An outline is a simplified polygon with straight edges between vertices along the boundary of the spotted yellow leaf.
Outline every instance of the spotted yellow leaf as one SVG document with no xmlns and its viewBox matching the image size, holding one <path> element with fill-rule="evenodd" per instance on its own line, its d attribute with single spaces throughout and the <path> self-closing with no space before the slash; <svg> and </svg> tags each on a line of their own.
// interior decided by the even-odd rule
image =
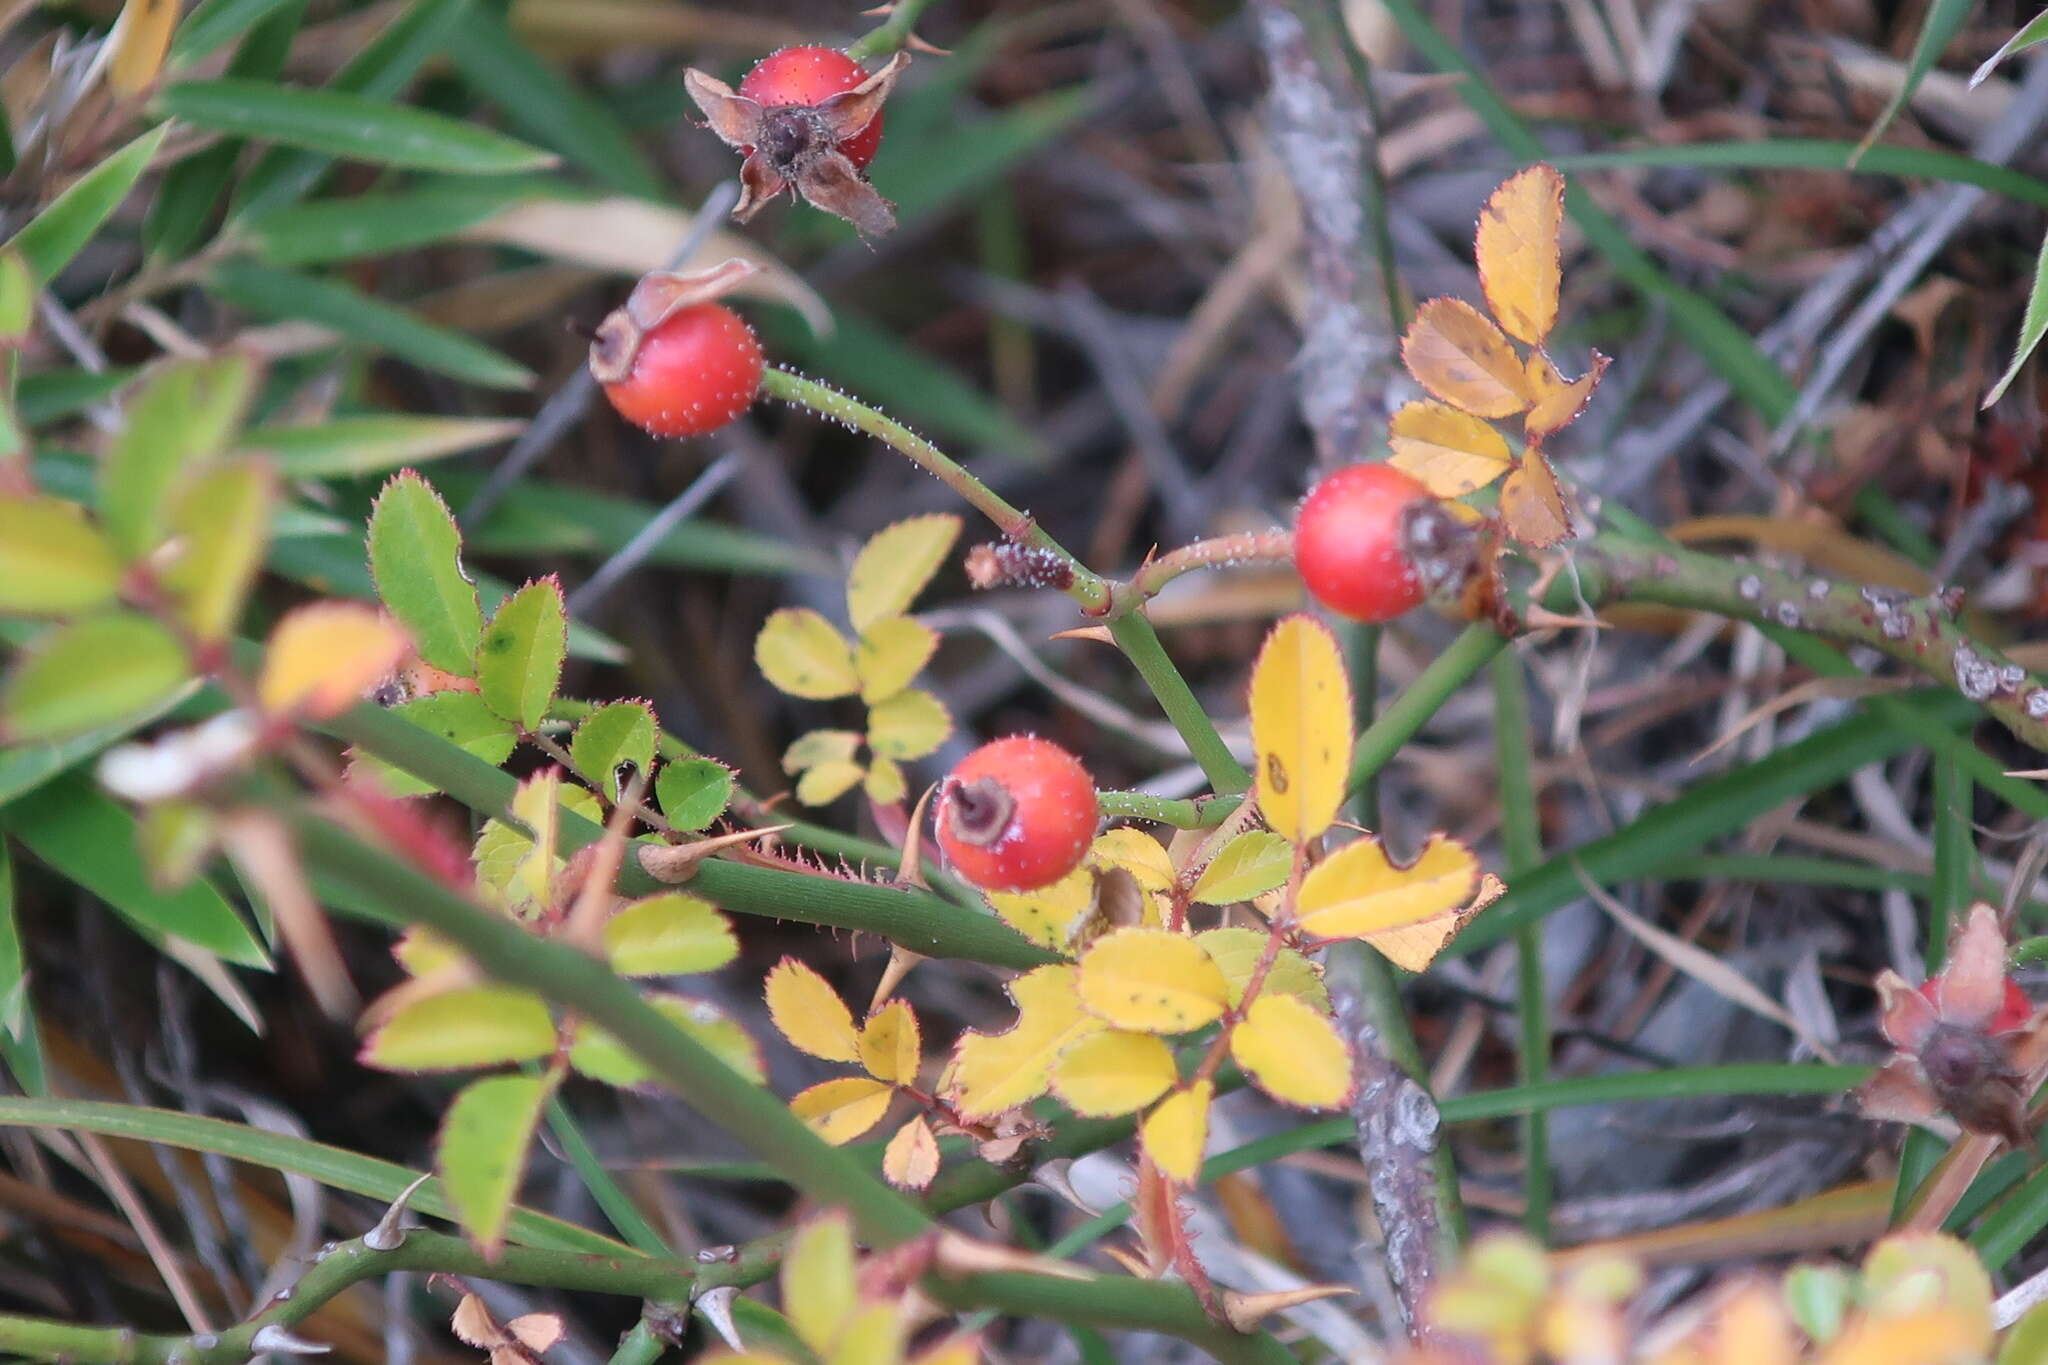
<svg viewBox="0 0 2048 1365">
<path fill-rule="evenodd" d="M 1545 548 L 1573 535 L 1572 516 L 1557 476 L 1540 450 L 1532 445 L 1524 453 L 1502 487 L 1500 497 L 1500 512 L 1511 534 L 1525 544 Z"/>
<path fill-rule="evenodd" d="M 808 965 L 792 957 L 785 957 L 768 973 L 763 990 L 774 1026 L 799 1050 L 828 1061 L 861 1064 L 860 1036 L 849 1009 L 823 977 Z"/>
<path fill-rule="evenodd" d="M 1439 498 L 1456 498 L 1490 483 L 1512 468 L 1513 455 L 1505 439 L 1494 427 L 1467 412 L 1434 401 L 1423 400 L 1406 403 L 1392 417 L 1389 430 L 1390 463 L 1424 483 Z"/>
<path fill-rule="evenodd" d="M 1306 1108 L 1335 1108 L 1346 1102 L 1353 1089 L 1353 1055 L 1328 1016 L 1293 995 L 1262 991 L 1231 1033 L 1230 1049 L 1233 1059 L 1263 1091 L 1282 1102 Z"/>
<path fill-rule="evenodd" d="M 1501 330 L 1476 309 L 1460 300 L 1440 297 L 1422 304 L 1402 340 L 1403 361 L 1411 374 L 1432 396 L 1476 416 L 1498 418 L 1519 414 L 1531 403 L 1523 362 Z"/>
<path fill-rule="evenodd" d="M 1269 936 L 1266 931 L 1247 927 L 1227 926 L 1198 933 L 1194 938 L 1224 973 L 1230 1006 L 1237 1006 L 1264 950 Z M 1330 999 L 1320 968 L 1297 950 L 1282 947 L 1269 968 L 1260 994 L 1284 993 L 1300 998 L 1321 1013 L 1329 1013 Z"/>
<path fill-rule="evenodd" d="M 285 614 L 270 634 L 257 683 L 258 697 L 264 709 L 274 714 L 298 712 L 320 719 L 334 716 L 356 704 L 372 686 L 395 671 L 410 647 L 406 633 L 384 613 L 366 604 L 330 601 L 307 604 Z"/>
<path fill-rule="evenodd" d="M 1032 1101 L 1047 1092 L 1056 1059 L 1069 1045 L 1104 1028 L 1103 1022 L 1084 1009 L 1076 988 L 1077 967 L 1060 964 L 1038 967 L 1009 983 L 1008 990 L 1019 1011 L 1013 1028 L 1001 1034 L 966 1033 L 959 1039 L 944 1087 L 966 1120 L 989 1118 Z"/>
<path fill-rule="evenodd" d="M 1440 834 L 1432 836 L 1416 860 L 1405 868 L 1394 865 L 1377 839 L 1360 839 L 1339 850 L 1307 873 L 1297 898 L 1297 914 L 1302 931 L 1314 939 L 1359 938 L 1375 932 L 1417 924 L 1465 905 L 1478 883 L 1479 869 L 1475 856 L 1460 842 Z"/>
<path fill-rule="evenodd" d="M 1409 925 L 1365 934 L 1364 940 L 1395 964 L 1412 973 L 1424 970 L 1471 919 L 1505 893 L 1506 886 L 1496 877 L 1489 873 L 1482 875 L 1480 889 L 1470 902 L 1439 915 Z"/>
<path fill-rule="evenodd" d="M 1249 830 L 1230 839 L 1202 871 L 1191 890 L 1190 898 L 1199 904 L 1224 905 L 1251 899 L 1283 885 L 1292 871 L 1294 848 L 1285 839 L 1267 830 Z"/>
<path fill-rule="evenodd" d="M 1532 346 L 1541 344 L 1557 321 L 1561 281 L 1561 235 L 1565 181 L 1555 168 L 1540 163 L 1523 170 L 1500 185 L 1481 209 L 1475 236 L 1475 255 L 1482 291 L 1495 318 L 1507 333 Z"/>
<path fill-rule="evenodd" d="M 930 659 L 938 644 L 938 635 L 928 627 L 908 616 L 887 616 L 876 621 L 862 633 L 855 648 L 854 666 L 860 682 L 860 696 L 870 703 L 880 702 L 906 688 Z"/>
<path fill-rule="evenodd" d="M 1085 1009 L 1117 1028 L 1153 1033 L 1179 1033 L 1202 1027 L 1220 1017 L 1227 1005 L 1228 989 L 1221 970 L 1192 938 L 1162 929 L 1125 928 L 1098 939 L 1081 957 L 1077 989 Z"/>
<path fill-rule="evenodd" d="M 1532 352 L 1526 363 L 1526 376 L 1534 401 L 1524 418 L 1525 433 L 1533 440 L 1539 441 L 1567 426 L 1579 416 L 1590 399 L 1610 363 L 1609 357 L 1594 350 L 1588 371 L 1576 380 L 1565 380 L 1545 354 Z"/>
<path fill-rule="evenodd" d="M 929 1123 L 922 1115 L 909 1121 L 893 1135 L 883 1151 L 882 1169 L 885 1179 L 899 1188 L 920 1192 L 930 1185 L 939 1170 L 940 1153 L 935 1135 Z"/>
<path fill-rule="evenodd" d="M 1299 614 L 1282 619 L 1269 633 L 1254 666 L 1250 688 L 1250 720 L 1256 760 L 1255 772 L 1259 809 L 1274 832 L 1296 845 L 1317 838 L 1333 823 L 1346 789 L 1352 747 L 1350 689 L 1339 647 L 1331 630 L 1311 617 Z"/>
<path fill-rule="evenodd" d="M 808 608 L 787 608 L 771 613 L 755 639 L 755 661 L 763 676 L 780 691 L 795 697 L 817 700 L 830 699 L 854 694 L 860 689 L 860 679 L 855 669 L 852 650 L 836 629 L 819 613 Z"/>
<path fill-rule="evenodd" d="M 859 1036 L 858 1045 L 861 1064 L 877 1079 L 899 1085 L 915 1084 L 922 1058 L 921 1035 L 917 1018 L 906 1001 L 891 1000 L 869 1017 Z"/>
<path fill-rule="evenodd" d="M 1052 1076 L 1053 1092 L 1077 1114 L 1092 1117 L 1119 1116 L 1137 1111 L 1159 1097 L 1179 1079 L 1172 1052 L 1160 1038 L 1147 1034 L 1108 1030 L 1077 1041 L 1061 1055 Z"/>
<path fill-rule="evenodd" d="M 1090 847 L 1088 858 L 1099 867 L 1117 867 L 1129 872 L 1143 890 L 1157 892 L 1168 890 L 1174 882 L 1175 870 L 1164 846 L 1150 834 L 1141 829 L 1127 826 L 1110 830 L 1095 839 Z"/>
<path fill-rule="evenodd" d="M 856 631 L 865 632 L 879 618 L 902 613 L 930 581 L 958 537 L 964 523 L 958 515 L 939 513 L 908 518 L 890 525 L 868 540 L 854 560 L 847 583 L 848 617 Z"/>
<path fill-rule="evenodd" d="M 987 892 L 987 898 L 999 918 L 1033 942 L 1056 951 L 1068 951 L 1094 907 L 1095 873 L 1085 865 L 1048 886 L 1024 893 Z"/>
<path fill-rule="evenodd" d="M 1165 1175 L 1182 1184 L 1191 1184 L 1198 1178 L 1207 1137 L 1209 1111 L 1214 1095 L 1213 1081 L 1196 1082 L 1167 1096 L 1142 1122 L 1140 1135 L 1143 1152 Z"/>
<path fill-rule="evenodd" d="M 899 761 L 926 757 L 941 745 L 952 728 L 951 716 L 937 698 L 926 692 L 914 688 L 900 691 L 869 708 L 867 741 L 877 755 Z"/>
<path fill-rule="evenodd" d="M 839 1145 L 859 1137 L 873 1128 L 884 1116 L 894 1096 L 893 1087 L 869 1077 L 853 1076 L 824 1081 L 799 1092 L 790 1100 L 790 1109 L 828 1143 Z"/>
</svg>

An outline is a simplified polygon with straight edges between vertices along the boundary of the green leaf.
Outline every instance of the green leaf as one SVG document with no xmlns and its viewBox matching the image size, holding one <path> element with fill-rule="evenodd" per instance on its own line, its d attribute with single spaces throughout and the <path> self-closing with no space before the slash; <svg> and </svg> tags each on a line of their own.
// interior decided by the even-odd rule
<svg viewBox="0 0 2048 1365">
<path fill-rule="evenodd" d="M 375 474 L 485 447 L 515 437 L 526 425 L 517 419 L 417 416 L 381 413 L 335 418 L 315 425 L 256 428 L 243 433 L 237 448 L 272 456 L 284 478 L 295 480 Z"/>
<path fill-rule="evenodd" d="M 354 195 L 275 209 L 244 223 L 262 255 L 276 264 L 306 265 L 384 255 L 446 240 L 516 204 L 560 190 L 547 181 L 528 177 L 475 182 L 453 181 L 395 193 Z"/>
<path fill-rule="evenodd" d="M 127 811 L 96 790 L 84 776 L 74 775 L 48 784 L 34 801 L 17 802 L 0 810 L 0 823 L 40 860 L 103 901 L 152 942 L 169 935 L 238 965 L 267 968 L 270 960 L 254 933 L 207 879 L 199 878 L 172 892 L 153 888 L 138 850 L 136 821 Z"/>
<path fill-rule="evenodd" d="M 39 287 L 19 249 L 9 247 L 0 250 L 0 348 L 17 347 L 26 341 L 33 327 L 35 298 Z"/>
<path fill-rule="evenodd" d="M 570 745 L 570 756 L 578 773 L 613 800 L 620 798 L 621 785 L 618 768 L 629 763 L 640 773 L 649 773 L 654 758 L 657 729 L 651 706 L 645 702 L 630 701 L 607 704 L 590 713 L 579 725 Z"/>
<path fill-rule="evenodd" d="M 2009 1329 L 2003 1341 L 1996 1365 L 2037 1365 L 2048 1358 L 2048 1304 L 2037 1304 Z M 2031 27 L 2043 25 L 2041 19 Z M 2048 36 L 2048 27 L 2044 27 L 2044 36 Z"/>
<path fill-rule="evenodd" d="M 2048 331 L 2048 237 L 2044 237 L 2035 268 L 2034 279 L 2028 295 L 2020 330 L 2009 366 L 1985 397 L 1981 406 L 1988 407 L 1997 402 L 2016 378 L 2025 363 Z"/>
<path fill-rule="evenodd" d="M 1960 30 L 1973 8 L 1974 0 L 1933 0 L 1927 9 L 1908 62 L 1903 81 L 1879 117 L 1863 138 L 1860 148 L 1868 148 L 1875 144 L 1895 119 L 1907 106 L 1938 58 Z"/>
<path fill-rule="evenodd" d="M 0 1057 L 4 1057 L 15 1084 L 27 1094 L 40 1096 L 46 1091 L 45 1066 L 36 1018 L 30 996 L 26 956 L 17 915 L 11 847 L 0 838 Z"/>
<path fill-rule="evenodd" d="M 635 145 L 631 135 L 607 107 L 541 59 L 512 30 L 503 14 L 490 6 L 475 5 L 463 15 L 448 43 L 448 54 L 466 83 L 529 139 L 554 148 L 610 186 L 640 198 L 665 199 L 667 183 Z"/>
<path fill-rule="evenodd" d="M 114 153 L 76 181 L 10 239 L 39 287 L 49 284 L 101 228 L 140 178 L 167 133 L 169 124 L 159 124 Z"/>
<path fill-rule="evenodd" d="M 307 276 L 245 260 L 227 260 L 214 267 L 211 277 L 216 290 L 228 301 L 258 316 L 315 323 L 335 331 L 342 339 L 387 352 L 416 366 L 485 387 L 520 389 L 532 386 L 534 375 L 504 355 L 461 334 L 423 321 L 405 310 L 332 279 Z"/>
<path fill-rule="evenodd" d="M 518 729 L 492 712 L 475 692 L 446 691 L 410 698 L 392 711 L 436 736 L 493 765 L 503 764 L 517 745 Z M 386 792 L 394 796 L 422 795 L 434 789 L 428 784 L 372 756 L 358 752 L 353 762 L 373 775 Z"/>
<path fill-rule="evenodd" d="M 530 1145 L 550 1086 L 538 1076 L 504 1075 L 477 1080 L 458 1093 L 448 1111 L 437 1140 L 435 1164 L 463 1232 L 490 1258 L 501 1245 Z"/>
<path fill-rule="evenodd" d="M 412 635 L 421 658 L 436 668 L 468 677 L 482 632 L 482 616 L 477 587 L 464 573 L 461 561 L 462 538 L 453 516 L 433 488 L 418 473 L 407 470 L 391 478 L 374 502 L 368 533 L 369 564 L 379 598 Z"/>
<path fill-rule="evenodd" d="M 174 34 L 170 49 L 170 62 L 176 66 L 195 62 L 246 32 L 254 29 L 275 11 L 300 0 L 202 0 L 185 17 Z"/>
<path fill-rule="evenodd" d="M 230 354 L 202 360 L 173 360 L 153 369 L 125 403 L 122 426 L 99 469 L 99 506 L 108 533 L 122 552 L 133 559 L 153 551 L 164 538 L 168 496 L 184 470 L 223 451 L 241 422 L 254 391 L 257 375 L 252 361 L 246 356 Z"/>
<path fill-rule="evenodd" d="M 86 610 L 111 602 L 118 592 L 122 574 L 120 562 L 104 536 L 88 522 L 77 505 L 59 498 L 35 495 L 0 495 L 0 612 L 65 615 Z"/>
<path fill-rule="evenodd" d="M 765 1083 L 765 1070 L 757 1046 L 741 1027 L 708 1000 L 652 992 L 645 999 L 656 1009 L 741 1076 L 757 1084 Z M 600 1027 L 585 1021 L 579 1023 L 569 1056 L 570 1065 L 581 1074 L 611 1085 L 629 1088 L 649 1082 L 651 1073 L 641 1060 Z"/>
<path fill-rule="evenodd" d="M 656 796 L 664 817 L 673 828 L 682 831 L 700 831 L 707 828 L 724 813 L 731 799 L 735 784 L 733 771 L 715 760 L 700 757 L 672 760 L 660 769 L 655 782 Z"/>
<path fill-rule="evenodd" d="M 46 1128 L 93 1133 L 214 1154 L 268 1169 L 305 1176 L 323 1185 L 388 1204 L 414 1184 L 421 1172 L 345 1149 L 232 1122 L 162 1109 L 106 1102 L 0 1097 L 0 1126 Z M 514 1210 L 507 1229 L 512 1240 L 532 1247 L 600 1255 L 635 1255 L 630 1247 L 572 1223 L 523 1208 Z M 429 1179 L 412 1197 L 410 1208 L 431 1217 L 451 1218 L 455 1215 L 438 1179 Z"/>
<path fill-rule="evenodd" d="M 604 924 L 603 938 L 610 965 L 622 976 L 640 976 L 699 973 L 722 967 L 737 957 L 738 945 L 728 919 L 708 902 L 696 896 L 671 892 L 640 900 L 621 909 Z"/>
<path fill-rule="evenodd" d="M 364 1064 L 390 1070 L 415 1071 L 450 1070 L 532 1060 L 552 1054 L 556 1045 L 556 1030 L 544 1000 L 528 991 L 490 985 L 460 988 L 408 1001 L 372 1034 L 359 1058 Z"/>
<path fill-rule="evenodd" d="M 171 697 L 189 678 L 186 653 L 175 637 L 154 619 L 131 611 L 114 611 L 48 630 L 22 653 L 0 687 L 0 732 L 8 743 L 60 739 L 135 717 Z"/>
<path fill-rule="evenodd" d="M 17 744 L 0 747 L 0 807 L 17 799 L 153 721 L 177 703 L 179 694 L 174 693 L 157 706 L 116 724 L 99 727 L 60 741 Z"/>
<path fill-rule="evenodd" d="M 530 731 L 538 729 L 556 692 L 566 652 L 566 611 L 558 582 L 551 577 L 527 583 L 500 606 L 477 646 L 474 669 L 481 697 L 496 713 Z"/>
<path fill-rule="evenodd" d="M 172 892 L 191 883 L 218 846 L 219 823 L 213 808 L 196 801 L 173 799 L 160 801 L 145 808 L 140 817 L 137 839 L 138 851 L 153 889 Z"/>
<path fill-rule="evenodd" d="M 2048 40 L 2048 11 L 2044 11 L 2019 30 L 1995 53 L 1977 68 L 1970 78 L 1969 85 L 1973 89 L 1989 76 L 1996 67 L 2009 57 L 2023 50 Z M 2042 1358 L 2048 1359 L 2048 1347 L 2044 1347 Z"/>
<path fill-rule="evenodd" d="M 556 164 L 557 156 L 482 127 L 432 112 L 347 92 L 297 89 L 245 78 L 182 82 L 164 89 L 157 98 L 157 106 L 168 115 L 199 127 L 362 162 L 458 174 L 502 174 L 543 169 Z"/>
<path fill-rule="evenodd" d="M 232 459 L 196 473 L 173 500 L 169 526 L 183 548 L 177 560 L 164 571 L 164 582 L 178 598 L 180 613 L 196 639 L 206 642 L 226 640 L 239 620 L 245 599 L 261 565 L 277 493 L 277 479 L 266 462 Z"/>
<path fill-rule="evenodd" d="M 1251 829 L 1229 841 L 1201 873 L 1191 891 L 1191 899 L 1201 904 L 1222 905 L 1251 899 L 1286 883 L 1292 866 L 1292 845 L 1275 833 Z"/>
</svg>

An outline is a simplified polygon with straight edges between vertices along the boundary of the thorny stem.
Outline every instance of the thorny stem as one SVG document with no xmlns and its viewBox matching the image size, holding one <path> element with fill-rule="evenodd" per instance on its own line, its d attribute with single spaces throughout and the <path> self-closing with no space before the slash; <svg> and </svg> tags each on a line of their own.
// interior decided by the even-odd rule
<svg viewBox="0 0 2048 1365">
<path fill-rule="evenodd" d="M 1117 594 L 1117 612 L 1131 611 L 1158 594 L 1166 585 L 1185 573 L 1207 568 L 1228 567 L 1255 561 L 1291 562 L 1293 554 L 1293 535 L 1281 528 L 1261 532 L 1248 532 L 1195 541 L 1145 563 L 1130 578 L 1130 595 Z"/>
<path fill-rule="evenodd" d="M 1243 793 L 1251 784 L 1250 774 L 1228 749 L 1207 713 L 1165 651 L 1149 620 L 1140 612 L 1113 618 L 1108 625 L 1112 637 L 1145 681 L 1219 797 Z"/>
<path fill-rule="evenodd" d="M 915 24 L 932 0 L 894 0 L 888 7 L 888 16 L 884 22 L 847 47 L 844 53 L 857 62 L 865 63 L 872 60 L 891 56 L 910 42 Z"/>
</svg>

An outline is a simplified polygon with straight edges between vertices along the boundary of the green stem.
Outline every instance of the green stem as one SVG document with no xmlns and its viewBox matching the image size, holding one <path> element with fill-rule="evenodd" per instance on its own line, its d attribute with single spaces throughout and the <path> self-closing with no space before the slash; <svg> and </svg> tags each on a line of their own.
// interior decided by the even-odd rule
<svg viewBox="0 0 2048 1365">
<path fill-rule="evenodd" d="M 1234 798 L 1173 799 L 1156 797 L 1133 791 L 1103 791 L 1098 794 L 1102 812 L 1106 818 L 1139 819 L 1183 829 L 1213 828 L 1228 816 L 1240 803 Z"/>
<path fill-rule="evenodd" d="M 846 55 L 861 63 L 892 55 L 905 46 L 911 37 L 914 25 L 932 0 L 893 0 L 884 22 L 845 48 Z"/>
<path fill-rule="evenodd" d="M 1199 701 L 1170 659 L 1151 624 L 1142 612 L 1115 617 L 1108 623 L 1111 636 L 1143 678 L 1218 796 L 1241 794 L 1250 786 L 1251 776 L 1229 750 Z"/>
<path fill-rule="evenodd" d="M 1129 582 L 1130 592 L 1117 594 L 1115 614 L 1133 612 L 1181 575 L 1201 569 L 1231 567 L 1253 562 L 1291 563 L 1293 556 L 1293 533 L 1278 528 L 1262 532 L 1247 532 L 1195 541 L 1148 561 L 1135 572 Z"/>
<path fill-rule="evenodd" d="M 1519 655 L 1506 649 L 1494 656 L 1491 667 L 1496 724 L 1496 749 L 1501 805 L 1502 841 L 1509 882 L 1543 861 L 1539 815 L 1532 771 L 1532 738 L 1526 681 Z M 1540 925 L 1530 924 L 1517 930 L 1517 1016 L 1520 1035 L 1519 1078 L 1524 1086 L 1542 1083 L 1549 1073 L 1551 1042 Z M 1525 1226 L 1539 1240 L 1548 1242 L 1552 1188 L 1549 1166 L 1548 1126 L 1544 1115 L 1531 1113 L 1523 1118 Z"/>
<path fill-rule="evenodd" d="M 1506 639 L 1484 622 L 1468 625 L 1355 740 L 1350 785 L 1354 791 L 1371 781 L 1392 757 L 1433 717 L 1449 697 L 1474 676 L 1506 643 Z"/>
<path fill-rule="evenodd" d="M 764 372 L 761 389 L 765 395 L 800 406 L 882 441 L 934 476 L 986 516 L 1011 540 L 1041 549 L 1056 557 L 1073 575 L 1066 592 L 1090 615 L 1100 615 L 1111 607 L 1111 587 L 1045 532 L 1030 515 L 1015 507 L 929 441 L 854 398 L 786 370 L 770 367 Z"/>
<path fill-rule="evenodd" d="M 643 1317 L 622 1339 L 609 1361 L 609 1365 L 655 1365 L 668 1346 Z"/>
</svg>

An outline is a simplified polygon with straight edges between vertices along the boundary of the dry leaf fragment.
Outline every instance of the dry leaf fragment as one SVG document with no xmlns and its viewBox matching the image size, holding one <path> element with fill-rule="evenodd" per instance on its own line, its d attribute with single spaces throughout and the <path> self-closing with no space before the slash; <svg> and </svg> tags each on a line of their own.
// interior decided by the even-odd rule
<svg viewBox="0 0 2048 1365">
<path fill-rule="evenodd" d="M 450 1325 L 454 1334 L 466 1344 L 488 1351 L 491 1365 L 536 1365 L 540 1355 L 560 1342 L 566 1334 L 562 1318 L 552 1313 L 524 1314 L 501 1326 L 477 1295 L 465 1293 L 453 1313 Z"/>
</svg>

